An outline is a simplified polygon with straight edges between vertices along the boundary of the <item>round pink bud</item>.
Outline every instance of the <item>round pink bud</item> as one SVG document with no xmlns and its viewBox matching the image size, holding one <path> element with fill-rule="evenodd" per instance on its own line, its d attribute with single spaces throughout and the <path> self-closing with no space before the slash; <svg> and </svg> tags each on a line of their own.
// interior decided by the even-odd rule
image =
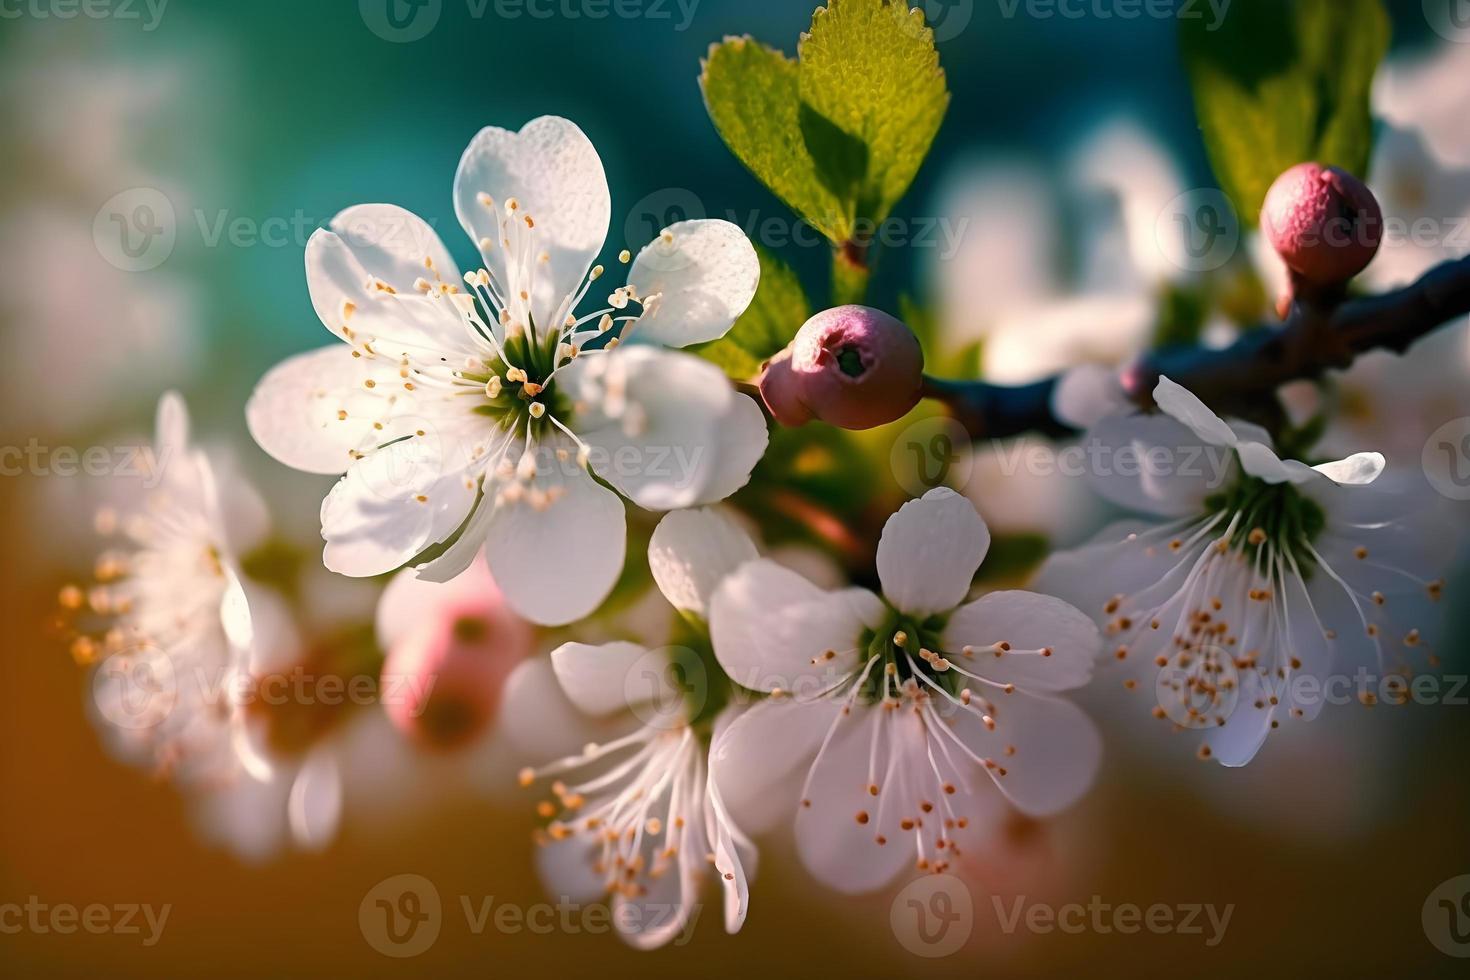
<svg viewBox="0 0 1470 980">
<path fill-rule="evenodd" d="M 382 669 L 381 693 L 388 716 L 398 729 L 421 744 L 438 749 L 452 749 L 467 743 L 484 731 L 497 712 L 503 683 L 514 666 L 530 652 L 532 641 L 531 627 L 513 614 L 496 593 L 475 597 L 467 596 L 440 609 L 426 610 L 424 621 L 396 640 L 389 650 Z"/>
<path fill-rule="evenodd" d="M 866 429 L 886 424 L 905 416 L 922 397 L 924 355 L 917 339 L 907 325 L 879 310 L 848 304 L 817 313 L 803 325 L 789 346 L 768 363 L 760 381 L 762 396 L 776 420 L 786 425 L 800 425 L 814 418 L 845 429 Z"/>
<path fill-rule="evenodd" d="M 1291 271 L 1305 283 L 1319 288 L 1343 284 L 1366 268 L 1380 246 L 1385 229 L 1381 207 L 1365 183 L 1341 169 L 1303 162 L 1285 171 L 1268 190 L 1262 210 L 1261 222 L 1269 241 Z"/>
</svg>

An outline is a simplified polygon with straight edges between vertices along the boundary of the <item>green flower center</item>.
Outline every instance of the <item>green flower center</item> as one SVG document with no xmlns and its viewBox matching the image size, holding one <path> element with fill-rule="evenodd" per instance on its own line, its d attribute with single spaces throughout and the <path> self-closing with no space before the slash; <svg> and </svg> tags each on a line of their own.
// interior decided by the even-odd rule
<svg viewBox="0 0 1470 980">
<path fill-rule="evenodd" d="M 557 368 L 569 363 L 570 352 L 564 343 L 534 343 L 528 332 L 522 331 L 506 337 L 503 343 L 504 361 L 497 360 L 490 365 L 491 370 L 483 374 L 464 372 L 461 376 L 485 386 L 484 401 L 474 407 L 475 413 L 494 418 L 502 429 L 524 430 L 529 426 L 531 434 L 538 439 L 552 426 L 551 418 L 565 418 L 571 407 L 564 394 L 558 391 L 554 374 Z"/>
<path fill-rule="evenodd" d="M 1227 547 L 1239 549 L 1254 560 L 1263 546 L 1269 543 L 1280 553 L 1292 555 L 1305 573 L 1316 564 L 1310 546 L 1324 528 L 1327 519 L 1322 507 L 1302 494 L 1295 485 L 1289 483 L 1269 484 L 1259 478 L 1244 476 L 1229 489 L 1206 499 L 1208 514 L 1222 514 L 1236 523 Z"/>
<path fill-rule="evenodd" d="M 899 693 L 911 681 L 921 689 L 931 693 L 934 685 L 953 695 L 957 694 L 965 680 L 964 676 L 942 667 L 946 655 L 942 649 L 941 634 L 947 622 L 947 617 L 935 615 L 922 619 L 901 613 L 889 606 L 884 621 L 877 630 L 864 630 L 859 649 L 866 651 L 864 662 L 876 656 L 880 659 L 869 672 L 864 682 L 861 697 L 870 704 Z"/>
</svg>

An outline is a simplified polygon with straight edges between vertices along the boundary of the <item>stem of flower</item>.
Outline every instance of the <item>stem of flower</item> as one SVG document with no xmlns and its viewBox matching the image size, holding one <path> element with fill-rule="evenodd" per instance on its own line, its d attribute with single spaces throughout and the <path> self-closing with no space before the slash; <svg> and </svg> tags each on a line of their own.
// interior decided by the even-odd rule
<svg viewBox="0 0 1470 980">
<path fill-rule="evenodd" d="M 1158 378 L 1164 374 L 1185 387 L 1219 413 L 1255 417 L 1264 402 L 1273 402 L 1276 389 L 1290 381 L 1319 378 L 1327 369 L 1347 369 L 1359 355 L 1378 348 L 1403 353 L 1419 338 L 1470 312 L 1470 256 L 1435 267 L 1411 285 L 1383 294 L 1325 303 L 1320 298 L 1298 295 L 1284 323 L 1264 325 L 1246 332 L 1230 348 L 1210 349 L 1195 345 L 1175 345 L 1147 353 L 1121 374 L 1125 392 L 1138 407 L 1149 408 Z M 1073 430 L 1052 412 L 1052 395 L 1060 376 L 1021 386 L 1002 386 L 982 382 L 925 378 L 925 396 L 942 402 L 974 438 L 1000 438 L 1035 432 L 1056 436 Z"/>
<path fill-rule="evenodd" d="M 864 303 L 871 271 L 867 259 L 867 244 L 861 241 L 850 240 L 835 249 L 833 258 L 832 305 L 836 306 Z"/>
</svg>

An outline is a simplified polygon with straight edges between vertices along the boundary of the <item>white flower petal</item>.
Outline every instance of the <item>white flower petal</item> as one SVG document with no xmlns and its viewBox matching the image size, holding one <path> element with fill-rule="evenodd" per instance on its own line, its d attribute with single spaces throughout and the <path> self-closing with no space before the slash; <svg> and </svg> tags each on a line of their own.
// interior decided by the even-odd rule
<svg viewBox="0 0 1470 980">
<path fill-rule="evenodd" d="M 1382 473 L 1386 466 L 1386 459 L 1382 454 L 1375 452 L 1361 452 L 1340 460 L 1317 465 L 1311 468 L 1339 485 L 1359 486 L 1373 483 Z"/>
<path fill-rule="evenodd" d="M 572 428 L 591 446 L 591 465 L 598 475 L 646 510 L 669 510 L 690 506 L 703 498 L 717 467 L 722 438 L 719 428 L 728 416 L 735 396 L 725 375 L 711 363 L 687 354 L 633 345 L 610 353 L 584 355 L 563 369 L 558 382 L 578 407 Z"/>
<path fill-rule="evenodd" d="M 325 565 L 334 572 L 357 577 L 376 575 L 401 567 L 431 545 L 444 540 L 456 530 L 468 515 L 477 494 L 473 482 L 441 455 L 446 446 L 437 439 L 406 438 L 378 450 L 354 464 L 323 500 L 321 514 Z"/>
<path fill-rule="evenodd" d="M 702 494 L 696 503 L 707 504 L 724 500 L 745 486 L 749 481 L 753 470 L 763 456 L 769 444 L 769 434 L 765 414 L 755 400 L 741 393 L 735 393 L 725 419 L 715 428 L 719 443 L 713 468 Z"/>
<path fill-rule="evenodd" d="M 1073 804 L 1091 785 L 1100 764 L 1102 743 L 1095 724 L 1077 705 L 1065 700 L 1029 695 L 1018 688 L 1010 694 L 987 694 L 993 705 L 993 731 L 972 711 L 955 712 L 953 730 L 977 757 L 992 759 L 1005 770 L 1005 775 L 994 774 L 996 785 L 1021 810 L 1031 816 L 1049 816 Z"/>
<path fill-rule="evenodd" d="M 762 700 L 732 721 L 713 739 L 710 752 L 710 773 L 725 806 L 737 824 L 750 833 L 767 833 L 792 818 L 798 807 L 800 787 L 810 763 L 841 707 L 837 701 L 825 700 L 801 704 L 788 698 Z"/>
<path fill-rule="evenodd" d="M 310 473 L 341 474 L 353 463 L 352 452 L 364 452 L 380 442 L 374 423 L 382 424 L 398 413 L 384 397 L 365 387 L 367 379 L 381 385 L 397 375 L 388 365 L 353 357 L 350 349 L 340 343 L 292 357 L 271 369 L 259 383 L 245 407 L 249 432 L 262 449 L 284 465 Z"/>
<path fill-rule="evenodd" d="M 634 643 L 620 641 L 597 645 L 572 642 L 563 644 L 551 653 L 551 661 L 558 681 L 569 700 L 583 713 L 599 717 L 632 708 L 626 693 L 628 675 L 649 652 L 646 648 Z"/>
<path fill-rule="evenodd" d="M 1161 410 L 1190 428 L 1200 438 L 1213 445 L 1222 446 L 1234 446 L 1238 440 L 1232 429 L 1191 392 L 1166 377 L 1161 377 L 1154 391 L 1154 400 Z"/>
<path fill-rule="evenodd" d="M 1236 448 L 1242 468 L 1247 474 L 1270 484 L 1307 482 L 1318 477 L 1313 470 L 1305 464 L 1295 460 L 1283 460 L 1270 445 L 1261 442 L 1249 441 L 1238 444 Z"/>
<path fill-rule="evenodd" d="M 673 511 L 660 521 L 650 540 L 648 552 L 649 566 L 654 579 L 666 599 L 676 608 L 708 619 L 710 597 L 720 582 L 742 564 L 759 557 L 754 544 L 740 526 L 717 509 Z"/>
<path fill-rule="evenodd" d="M 450 286 L 462 289 L 460 273 L 435 232 L 426 222 L 406 210 L 389 205 L 371 204 L 352 207 L 337 215 L 329 229 L 317 229 L 306 244 L 305 264 L 308 289 L 318 318 L 336 338 L 355 341 L 369 340 L 377 352 L 393 357 L 434 351 L 472 351 L 459 309 L 440 287 Z M 420 280 L 434 288 L 432 294 L 416 287 Z"/>
<path fill-rule="evenodd" d="M 496 730 L 525 765 L 538 766 L 566 756 L 579 755 L 587 744 L 600 744 L 630 733 L 641 726 L 639 719 L 630 713 L 597 720 L 577 710 L 563 690 L 549 658 L 536 657 L 519 663 L 506 679 Z"/>
<path fill-rule="evenodd" d="M 1125 395 L 1116 369 L 1096 364 L 1083 364 L 1069 370 L 1062 375 L 1053 392 L 1051 402 L 1053 413 L 1062 421 L 1078 429 L 1087 429 L 1108 416 L 1129 412 L 1131 407 Z"/>
<path fill-rule="evenodd" d="M 796 689 L 798 695 L 813 694 L 831 685 L 844 673 L 857 668 L 866 658 L 866 651 L 856 649 L 865 629 L 876 627 L 884 612 L 882 601 L 862 588 L 826 593 L 803 578 L 768 559 L 758 559 L 743 565 L 719 584 L 710 603 L 710 634 L 718 660 L 729 676 L 740 685 L 755 690 Z M 822 659 L 829 650 L 838 655 L 830 660 Z"/>
<path fill-rule="evenodd" d="M 659 295 L 653 306 L 637 321 L 630 337 L 639 341 L 677 348 L 722 338 L 754 298 L 760 274 L 758 255 L 742 230 L 731 222 L 715 219 L 677 221 L 641 250 L 629 269 L 628 280 L 643 298 Z"/>
<path fill-rule="evenodd" d="M 843 717 L 813 770 L 805 796 L 796 818 L 796 842 L 803 864 L 823 883 L 840 892 L 854 894 L 879 889 L 916 861 L 916 849 L 910 836 L 899 828 L 899 821 L 915 814 L 898 812 L 907 806 L 917 810 L 916 801 L 902 791 L 907 766 L 926 764 L 927 756 L 906 737 L 917 725 L 912 714 L 888 711 L 877 705 L 854 707 L 850 716 Z M 890 795 L 871 795 L 869 786 L 875 778 Z M 875 745 L 878 759 L 871 760 Z M 876 842 L 881 834 L 886 843 Z"/>
<path fill-rule="evenodd" d="M 1271 704 L 1272 691 L 1268 690 L 1259 672 L 1255 670 L 1247 670 L 1240 673 L 1237 681 L 1238 693 L 1234 708 L 1223 725 L 1208 727 L 1204 733 L 1205 744 L 1209 746 L 1212 758 L 1220 764 L 1232 768 L 1243 766 L 1250 762 L 1259 751 L 1272 729 L 1271 724 L 1278 712 L 1285 713 L 1285 705 L 1278 707 Z"/>
<path fill-rule="evenodd" d="M 560 625 L 580 619 L 594 611 L 610 593 L 623 566 L 626 548 L 626 527 L 623 506 L 617 495 L 597 484 L 574 460 L 543 467 L 536 477 L 532 490 L 512 498 L 501 492 L 487 531 L 486 554 L 492 574 L 511 606 L 524 617 L 542 625 Z"/>
<path fill-rule="evenodd" d="M 600 850 L 600 843 L 584 834 L 576 834 L 561 840 L 552 840 L 535 848 L 535 862 L 537 871 L 547 893 L 569 902 L 578 903 L 591 903 L 604 898 L 607 892 L 606 877 L 595 870 Z"/>
<path fill-rule="evenodd" d="M 470 515 L 456 539 L 436 557 L 415 567 L 418 580 L 432 584 L 447 583 L 465 575 L 473 568 L 483 565 L 483 546 L 494 511 L 493 500 L 482 496 L 474 505 Z"/>
<path fill-rule="evenodd" d="M 736 824 L 724 802 L 714 775 L 711 762 L 704 789 L 706 797 L 706 837 L 710 845 L 715 869 L 725 895 L 725 925 L 727 933 L 734 934 L 743 926 L 749 907 L 749 883 L 756 873 L 758 855 L 755 846 Z M 717 742 L 729 725 L 743 710 L 737 706 L 730 706 L 715 719 L 713 741 Z"/>
<path fill-rule="evenodd" d="M 990 593 L 957 609 L 948 622 L 943 639 L 945 649 L 967 669 L 999 684 L 1012 683 L 1025 690 L 1044 693 L 1061 691 L 1084 686 L 1091 678 L 1093 664 L 1101 645 L 1101 635 L 1091 619 L 1063 600 L 1033 592 L 1007 591 Z M 962 649 L 973 647 L 973 659 L 963 657 Z M 1000 651 L 995 645 L 1005 642 L 1010 650 Z M 1046 656 L 1035 651 L 1050 651 Z"/>
<path fill-rule="evenodd" d="M 411 292 L 416 279 L 460 285 L 460 271 L 438 235 L 428 223 L 403 207 L 385 204 L 363 204 L 347 208 L 333 218 L 329 227 L 367 272 L 404 293 Z"/>
<path fill-rule="evenodd" d="M 1181 516 L 1200 513 L 1207 497 L 1225 488 L 1236 471 L 1234 454 L 1231 449 L 1202 441 L 1197 434 L 1170 416 L 1134 414 L 1107 417 L 1088 433 L 1081 445 L 1092 464 L 1088 471 L 1088 484 L 1103 498 L 1126 509 L 1165 516 Z"/>
<path fill-rule="evenodd" d="M 216 490 L 217 531 L 232 552 L 237 555 L 249 553 L 262 544 L 272 528 L 269 507 L 259 492 L 246 478 L 233 452 L 213 452 L 206 458 L 205 465 L 210 471 L 210 479 Z"/>
<path fill-rule="evenodd" d="M 578 289 L 603 245 L 611 216 L 610 196 L 603 166 L 593 145 L 577 125 L 560 117 L 544 116 L 529 121 L 518 133 L 492 126 L 481 130 L 464 151 L 454 181 L 455 210 L 461 224 L 476 244 L 489 240 L 490 247 L 480 247 L 487 268 L 501 283 L 510 284 L 499 217 L 505 215 L 508 201 L 515 198 L 520 219 L 533 218 L 531 259 L 544 253 L 548 260 L 537 263 L 531 307 L 538 329 L 551 329 L 559 306 Z M 493 200 L 494 211 L 480 202 L 479 195 L 486 194 Z M 515 234 L 527 231 L 522 225 Z"/>
<path fill-rule="evenodd" d="M 990 532 L 970 500 L 947 488 L 936 488 L 920 499 L 909 501 L 887 520 L 881 536 L 877 554 L 877 569 L 886 599 L 902 612 L 919 616 L 951 610 L 963 601 L 990 546 Z"/>
<path fill-rule="evenodd" d="M 1311 594 L 1300 577 L 1288 571 L 1286 582 L 1281 586 L 1285 610 L 1285 636 L 1278 641 L 1283 643 L 1281 661 L 1296 661 L 1291 674 L 1313 678 L 1312 682 L 1304 685 L 1299 681 L 1286 685 L 1286 695 L 1282 700 L 1300 711 L 1299 717 L 1312 721 L 1320 712 L 1326 699 L 1320 693 L 1333 668 L 1335 653 L 1334 642 L 1328 638 L 1328 626 L 1321 621 L 1321 615 L 1311 600 Z"/>
<path fill-rule="evenodd" d="M 166 464 L 168 458 L 188 452 L 190 423 L 187 405 L 177 391 L 168 391 L 161 397 L 156 410 L 154 449 L 158 459 Z"/>
<path fill-rule="evenodd" d="M 636 949 L 645 950 L 657 949 L 675 940 L 689 925 L 697 904 L 699 873 L 707 864 L 708 847 L 702 822 L 697 826 L 690 820 L 681 831 L 670 830 L 678 856 L 662 875 L 645 877 L 647 891 L 634 896 L 618 893 L 612 900 L 613 921 L 620 938 Z M 646 866 L 653 866 L 664 846 L 646 835 L 639 856 Z M 681 793 L 684 803 L 680 808 L 687 812 L 693 793 Z M 663 799 L 654 804 L 655 811 L 664 808 Z M 702 786 L 692 788 L 702 792 Z"/>
<path fill-rule="evenodd" d="M 335 756 L 323 746 L 312 753 L 294 780 L 289 794 L 287 806 L 289 824 L 292 837 L 297 846 L 307 851 L 321 851 L 331 843 L 341 822 L 342 810 L 342 783 Z"/>
<path fill-rule="evenodd" d="M 1105 616 L 1104 607 L 1114 596 L 1137 594 L 1160 580 L 1175 563 L 1177 556 L 1166 548 L 1149 548 L 1136 537 L 1153 526 L 1135 518 L 1111 523 L 1081 547 L 1053 552 L 1043 564 L 1030 584 L 1032 590 L 1060 598 L 1097 620 Z"/>
</svg>

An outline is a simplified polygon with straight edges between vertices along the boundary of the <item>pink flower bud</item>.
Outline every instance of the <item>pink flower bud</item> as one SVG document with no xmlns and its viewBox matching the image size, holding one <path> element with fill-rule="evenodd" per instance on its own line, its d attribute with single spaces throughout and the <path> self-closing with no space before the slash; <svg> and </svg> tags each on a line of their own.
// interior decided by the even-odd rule
<svg viewBox="0 0 1470 980">
<path fill-rule="evenodd" d="M 815 418 L 845 429 L 867 429 L 894 421 L 908 413 L 921 399 L 923 379 L 923 352 L 917 338 L 905 324 L 883 312 L 854 304 L 826 310 L 808 319 L 786 350 L 769 361 L 760 383 L 763 399 L 778 422 L 795 427 Z"/>
<path fill-rule="evenodd" d="M 1380 247 L 1385 225 L 1380 206 L 1367 186 L 1346 171 L 1313 163 L 1301 163 L 1285 171 L 1269 189 L 1262 210 L 1261 223 L 1268 239 L 1290 270 L 1307 286 L 1330 287 L 1341 285 L 1365 269 Z"/>
<path fill-rule="evenodd" d="M 383 666 L 381 688 L 385 709 L 398 730 L 431 748 L 450 749 L 463 745 L 485 730 L 497 711 L 503 684 L 513 667 L 531 651 L 531 627 L 510 611 L 498 594 L 492 591 L 464 595 L 440 608 L 426 610 L 424 621 L 392 643 Z"/>
</svg>

